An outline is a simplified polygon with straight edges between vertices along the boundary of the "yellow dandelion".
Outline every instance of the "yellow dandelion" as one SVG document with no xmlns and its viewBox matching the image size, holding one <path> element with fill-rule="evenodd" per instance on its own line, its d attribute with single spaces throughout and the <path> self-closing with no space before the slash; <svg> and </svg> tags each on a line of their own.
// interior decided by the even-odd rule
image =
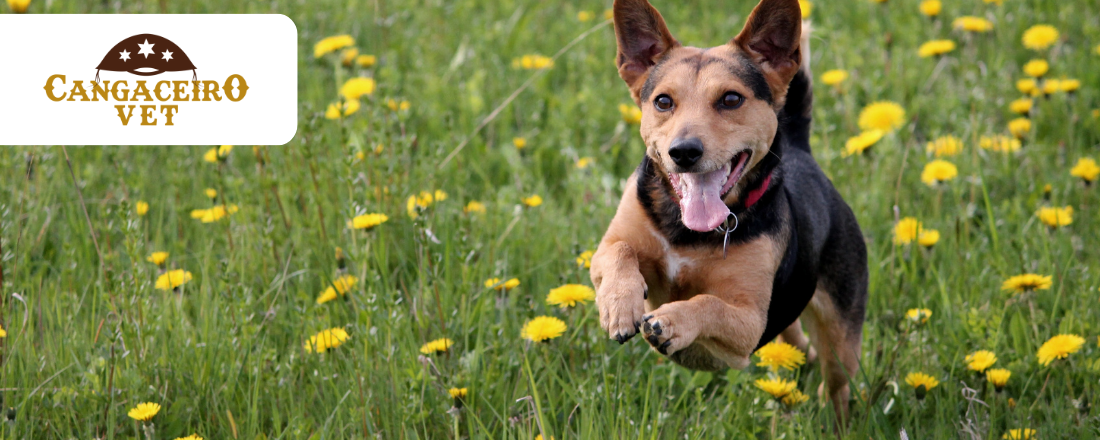
<svg viewBox="0 0 1100 440">
<path fill-rule="evenodd" d="M 935 139 L 927 144 L 926 151 L 932 154 L 936 157 L 947 157 L 954 156 L 962 152 L 963 146 L 963 142 L 955 136 L 947 135 Z"/>
<path fill-rule="evenodd" d="M 406 100 L 399 101 L 392 99 L 387 99 L 386 104 L 389 109 L 394 112 L 410 110 L 411 106 L 410 102 Z"/>
<path fill-rule="evenodd" d="M 161 409 L 161 405 L 155 403 L 147 402 L 145 403 L 140 403 L 128 411 L 128 416 L 135 420 L 142 421 L 147 421 L 152 419 Z"/>
<path fill-rule="evenodd" d="M 1065 358 L 1081 349 L 1085 343 L 1085 338 L 1074 334 L 1061 334 L 1051 338 L 1040 347 L 1037 354 L 1038 360 L 1043 366 L 1047 366 L 1055 360 Z"/>
<path fill-rule="evenodd" d="M 1058 83 L 1059 87 L 1059 91 L 1067 93 L 1071 93 L 1077 91 L 1081 85 L 1081 81 L 1076 79 L 1068 79 L 1062 78 Z"/>
<path fill-rule="evenodd" d="M 348 229 L 371 229 L 389 220 L 389 218 L 386 214 L 378 213 L 371 213 L 367 214 L 359 215 L 346 222 Z"/>
<path fill-rule="evenodd" d="M 796 406 L 809 400 L 809 396 L 805 395 L 799 389 L 794 389 L 789 393 L 781 399 L 782 403 L 789 408 L 792 408 Z"/>
<path fill-rule="evenodd" d="M 216 198 L 218 193 L 216 189 L 210 188 L 205 188 L 204 193 L 207 197 L 212 199 Z"/>
<path fill-rule="evenodd" d="M 484 283 L 486 288 L 492 288 L 496 290 L 511 290 L 516 287 L 520 286 L 520 281 L 516 278 L 509 279 L 503 282 L 502 283 L 500 278 L 490 278 Z"/>
<path fill-rule="evenodd" d="M 539 316 L 528 321 L 523 327 L 520 336 L 533 342 L 544 342 L 561 336 L 567 328 L 565 322 L 555 317 L 545 316 Z"/>
<path fill-rule="evenodd" d="M 589 286 L 577 284 L 568 284 L 552 289 L 551 289 L 546 299 L 547 305 L 557 305 L 562 308 L 571 307 L 594 300 L 595 296 L 595 291 Z"/>
<path fill-rule="evenodd" d="M 452 398 L 457 399 L 463 399 L 467 397 L 468 393 L 468 388 L 449 388 L 448 393 Z"/>
<path fill-rule="evenodd" d="M 939 382 L 936 378 L 922 372 L 911 372 L 906 377 L 905 382 L 915 389 L 917 399 L 923 399 L 927 393 L 929 391 L 938 386 Z"/>
<path fill-rule="evenodd" d="M 592 157 L 581 157 L 576 161 L 575 166 L 578 169 L 585 169 L 593 163 L 595 159 Z"/>
<path fill-rule="evenodd" d="M 861 129 L 865 131 L 874 130 L 880 130 L 889 132 L 901 127 L 905 122 L 906 111 L 899 104 L 888 101 L 879 101 L 870 104 L 862 109 L 858 118 L 858 124 Z"/>
<path fill-rule="evenodd" d="M 527 144 L 527 140 L 523 137 L 514 137 L 512 140 L 513 145 L 517 150 L 521 150 L 525 148 Z"/>
<path fill-rule="evenodd" d="M 1050 95 L 1058 92 L 1062 90 L 1062 81 L 1058 79 L 1052 79 L 1054 78 L 1043 81 L 1041 88 L 1042 94 L 1046 95 Z"/>
<path fill-rule="evenodd" d="M 935 17 L 939 15 L 942 10 L 942 2 L 939 0 L 923 0 L 919 5 L 919 9 L 921 14 L 931 17 Z"/>
<path fill-rule="evenodd" d="M 804 364 L 806 360 L 805 354 L 793 345 L 783 342 L 773 341 L 763 346 L 754 353 L 761 361 L 756 366 L 766 367 L 771 371 L 776 371 L 780 368 L 788 370 L 793 370 Z"/>
<path fill-rule="evenodd" d="M 1033 100 L 1029 98 L 1021 98 L 1013 101 L 1009 104 L 1009 109 L 1014 113 L 1025 115 L 1029 114 L 1033 106 Z"/>
<path fill-rule="evenodd" d="M 315 58 L 319 58 L 325 55 L 339 50 L 354 45 L 354 39 L 349 35 L 338 35 L 336 36 L 326 37 L 314 45 L 314 52 Z"/>
<path fill-rule="evenodd" d="M 332 282 L 318 297 L 315 303 L 319 305 L 336 299 L 340 295 L 345 295 L 358 281 L 357 277 L 350 275 L 343 275 L 332 281 Z"/>
<path fill-rule="evenodd" d="M 147 261 L 154 264 L 158 266 L 162 266 L 165 262 L 169 256 L 168 252 L 159 251 L 151 253 L 147 258 Z"/>
<path fill-rule="evenodd" d="M 1012 276 L 1002 283 L 1001 290 L 1008 291 L 1012 291 L 1019 293 L 1040 290 L 1049 290 L 1052 286 L 1052 276 L 1047 276 L 1029 273 Z"/>
<path fill-rule="evenodd" d="M 1026 118 L 1017 118 L 1009 121 L 1008 126 L 1010 133 L 1017 138 L 1024 138 L 1031 131 L 1032 125 L 1031 121 Z"/>
<path fill-rule="evenodd" d="M 528 207 L 538 207 L 543 203 L 543 199 L 538 195 L 531 195 L 533 196 L 526 197 L 521 200 L 523 204 Z"/>
<path fill-rule="evenodd" d="M 943 160 L 937 159 L 926 164 L 921 174 L 921 179 L 924 184 L 931 186 L 935 186 L 947 181 L 954 179 L 959 174 L 956 166 L 950 162 Z"/>
<path fill-rule="evenodd" d="M 940 238 L 940 234 L 938 230 L 928 229 L 926 230 L 921 230 L 917 237 L 918 244 L 926 248 L 930 248 L 937 244 Z"/>
<path fill-rule="evenodd" d="M 915 308 L 913 309 L 909 309 L 906 313 L 906 318 L 910 321 L 918 324 L 922 324 L 927 323 L 932 315 L 932 310 L 925 308 Z"/>
<path fill-rule="evenodd" d="M 352 100 L 350 101 L 345 101 L 342 103 L 331 103 L 326 109 L 325 118 L 330 120 L 339 119 L 342 117 L 350 116 L 360 109 L 361 105 L 358 100 Z"/>
<path fill-rule="evenodd" d="M 1 327 L 0 328 L 0 338 L 5 338 L 7 335 L 7 331 Z"/>
<path fill-rule="evenodd" d="M 1073 220 L 1073 215 L 1074 209 L 1070 206 L 1066 206 L 1061 208 L 1055 207 L 1041 207 L 1036 213 L 1042 223 L 1051 228 L 1056 228 L 1072 224 Z"/>
<path fill-rule="evenodd" d="M 603 18 L 606 20 L 613 20 L 614 16 L 614 11 L 611 9 L 605 9 L 603 13 Z"/>
<path fill-rule="evenodd" d="M 1024 64 L 1023 69 L 1025 74 L 1031 77 L 1041 77 L 1047 73 L 1049 69 L 1049 64 L 1047 61 L 1040 59 L 1034 59 Z"/>
<path fill-rule="evenodd" d="M 987 32 L 993 29 L 993 23 L 990 21 L 984 18 L 973 16 L 962 16 L 953 21 L 953 26 L 954 28 L 963 30 L 969 32 L 975 32 L 982 33 Z"/>
<path fill-rule="evenodd" d="M 772 396 L 776 399 L 781 399 L 791 393 L 797 387 L 797 383 L 794 381 L 776 377 L 776 378 L 766 378 L 757 379 L 754 383 L 756 387 Z"/>
<path fill-rule="evenodd" d="M 931 40 L 918 47 L 918 56 L 924 58 L 942 55 L 951 52 L 956 49 L 956 43 L 952 40 Z"/>
<path fill-rule="evenodd" d="M 1025 47 L 1034 50 L 1040 50 L 1048 48 L 1058 40 L 1059 32 L 1053 26 L 1043 24 L 1039 25 L 1035 25 L 1026 30 L 1022 37 L 1022 41 Z"/>
<path fill-rule="evenodd" d="M 585 250 L 576 258 L 576 262 L 578 267 L 591 268 L 591 261 L 594 251 L 590 250 Z"/>
<path fill-rule="evenodd" d="M 471 214 L 484 214 L 486 211 L 486 207 L 483 203 L 476 201 L 470 201 L 463 209 L 464 213 Z"/>
<path fill-rule="evenodd" d="M 641 109 L 633 104 L 619 104 L 619 110 L 621 114 L 622 120 L 628 124 L 636 125 L 639 124 L 642 118 L 642 113 Z"/>
<path fill-rule="evenodd" d="M 138 216 L 145 216 L 148 212 L 149 208 L 149 204 L 144 201 L 137 201 L 135 205 L 135 211 Z"/>
<path fill-rule="evenodd" d="M 376 56 L 367 54 L 368 55 L 360 55 L 356 57 L 355 62 L 359 67 L 368 68 L 373 66 L 376 64 L 377 60 Z"/>
<path fill-rule="evenodd" d="M 211 223 L 222 219 L 239 211 L 239 207 L 235 204 L 231 204 L 227 206 L 225 205 L 218 205 L 208 209 L 203 209 L 193 210 L 191 213 L 191 217 L 199 220 L 203 223 Z"/>
<path fill-rule="evenodd" d="M 160 275 L 155 282 L 155 288 L 159 290 L 173 290 L 185 284 L 193 279 L 192 273 L 181 269 L 175 269 Z"/>
<path fill-rule="evenodd" d="M 441 338 L 428 342 L 420 347 L 420 352 L 425 355 L 434 354 L 446 353 L 454 343 L 450 338 Z"/>
<path fill-rule="evenodd" d="M 1034 438 L 1036 433 L 1036 429 L 1011 429 L 1004 434 L 1002 438 L 1006 440 L 1030 440 Z"/>
<path fill-rule="evenodd" d="M 420 213 L 432 205 L 435 200 L 435 198 L 431 192 L 423 191 L 416 195 L 411 195 L 407 200 L 406 207 L 408 216 L 414 219 L 418 217 Z"/>
<path fill-rule="evenodd" d="M 347 101 L 354 101 L 365 95 L 373 94 L 376 84 L 374 79 L 365 77 L 357 77 L 347 80 L 341 88 L 340 93 Z"/>
<path fill-rule="evenodd" d="M 7 0 L 7 4 L 13 13 L 25 13 L 29 6 L 31 0 Z"/>
<path fill-rule="evenodd" d="M 342 64 L 346 67 L 351 67 L 359 53 L 359 49 L 352 47 L 342 51 L 340 56 Z"/>
<path fill-rule="evenodd" d="M 1021 141 L 1012 137 L 1001 135 L 996 135 L 994 136 L 983 136 L 980 138 L 979 145 L 981 148 L 997 152 L 1006 153 L 1010 153 L 1018 151 L 1021 147 Z"/>
<path fill-rule="evenodd" d="M 1035 96 L 1039 92 L 1039 88 L 1037 83 L 1035 79 L 1031 78 L 1024 78 L 1026 79 L 1021 79 L 1016 82 L 1016 86 L 1017 90 L 1026 95 Z"/>
<path fill-rule="evenodd" d="M 809 18 L 812 12 L 813 7 L 813 3 L 807 0 L 799 0 L 799 4 L 801 13 L 801 17 L 804 19 Z"/>
<path fill-rule="evenodd" d="M 1086 157 L 1084 158 L 1079 158 L 1075 165 L 1071 168 L 1070 172 L 1071 176 L 1080 178 L 1087 183 L 1095 181 L 1100 174 L 1100 167 L 1094 159 Z"/>
<path fill-rule="evenodd" d="M 983 372 L 990 367 L 997 361 L 997 357 L 992 351 L 986 350 L 980 350 L 970 354 L 965 357 L 965 361 L 968 369 L 979 373 Z"/>
<path fill-rule="evenodd" d="M 823 73 L 821 77 L 822 82 L 827 85 L 836 87 L 848 79 L 849 75 L 848 71 L 840 69 L 832 69 Z"/>
<path fill-rule="evenodd" d="M 595 14 L 593 12 L 589 11 L 580 11 L 577 13 L 577 17 L 578 21 L 583 22 L 587 22 L 593 19 Z"/>
<path fill-rule="evenodd" d="M 512 64 L 513 68 L 528 70 L 542 70 L 552 68 L 554 63 L 552 58 L 537 54 L 529 54 L 513 60 Z"/>
<path fill-rule="evenodd" d="M 894 226 L 894 243 L 900 245 L 909 244 L 918 238 L 919 233 L 922 229 L 921 223 L 915 217 L 904 217 Z"/>
<path fill-rule="evenodd" d="M 217 148 L 211 148 L 204 153 L 203 160 L 209 163 L 217 163 L 218 161 Z"/>
<path fill-rule="evenodd" d="M 202 437 L 197 434 L 192 434 L 186 437 L 179 437 L 174 440 L 204 440 L 203 437 Z"/>
<path fill-rule="evenodd" d="M 1011 375 L 1011 371 L 1004 369 L 991 369 L 986 372 L 986 379 L 994 386 L 996 391 L 999 392 L 1005 387 Z"/>
<path fill-rule="evenodd" d="M 308 342 L 304 345 L 305 351 L 310 352 L 323 353 L 331 349 L 339 347 L 351 337 L 343 328 L 336 327 L 324 330 L 310 337 Z"/>
<path fill-rule="evenodd" d="M 885 131 L 876 129 L 872 129 L 863 132 L 856 136 L 849 138 L 845 144 L 845 150 L 843 154 L 846 157 L 862 153 L 875 144 L 884 136 Z"/>
</svg>

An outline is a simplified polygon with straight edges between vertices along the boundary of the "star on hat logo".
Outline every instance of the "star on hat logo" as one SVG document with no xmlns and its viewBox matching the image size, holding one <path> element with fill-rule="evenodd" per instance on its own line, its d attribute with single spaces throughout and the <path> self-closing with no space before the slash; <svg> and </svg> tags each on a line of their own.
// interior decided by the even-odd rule
<svg viewBox="0 0 1100 440">
<path fill-rule="evenodd" d="M 130 54 L 128 51 L 124 50 L 119 54 L 121 55 L 120 59 L 125 62 L 126 61 L 130 59 Z"/>
<path fill-rule="evenodd" d="M 162 53 L 162 59 L 166 61 L 170 61 L 172 58 L 172 52 L 170 51 L 166 51 Z"/>
<path fill-rule="evenodd" d="M 144 55 L 146 59 L 151 54 L 156 54 L 152 49 L 155 44 L 150 44 L 147 38 L 143 44 L 137 44 L 140 48 L 139 55 Z"/>
</svg>

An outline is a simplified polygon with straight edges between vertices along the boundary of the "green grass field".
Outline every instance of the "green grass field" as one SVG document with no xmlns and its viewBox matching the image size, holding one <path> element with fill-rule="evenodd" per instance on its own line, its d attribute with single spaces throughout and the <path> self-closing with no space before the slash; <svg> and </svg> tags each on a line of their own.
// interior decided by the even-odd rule
<svg viewBox="0 0 1100 440">
<path fill-rule="evenodd" d="M 0 438 L 37 439 L 145 438 L 172 439 L 196 433 L 207 439 L 387 438 L 584 439 L 833 438 L 833 413 L 816 394 L 821 375 L 816 363 L 780 373 L 811 398 L 793 408 L 779 403 L 753 385 L 767 369 L 698 373 L 673 365 L 637 337 L 621 347 L 600 330 L 594 302 L 563 309 L 545 303 L 549 290 L 568 283 L 591 284 L 575 258 L 596 246 L 617 205 L 625 180 L 644 154 L 637 126 L 624 121 L 619 106 L 632 102 L 614 67 L 614 30 L 603 18 L 609 2 L 543 2 L 534 0 L 386 1 L 31 1 L 29 13 L 282 13 L 295 20 L 299 38 L 299 126 L 296 138 L 286 146 L 238 146 L 217 164 L 203 161 L 208 147 L 6 147 L 0 151 L 0 237 L 2 344 Z M 917 0 L 816 2 L 812 10 L 815 83 L 813 154 L 858 216 L 868 245 L 871 284 L 860 375 L 854 378 L 850 439 L 999 439 L 1012 429 L 1035 429 L 1034 439 L 1100 438 L 1100 420 L 1091 405 L 1100 399 L 1100 193 L 1069 172 L 1081 157 L 1100 158 L 1100 5 L 1094 1 L 1005 0 L 1003 6 L 976 0 L 946 3 L 936 19 L 920 15 Z M 755 1 L 655 2 L 683 44 L 713 47 L 736 35 Z M 1078 78 L 1079 90 L 1035 97 L 1020 151 L 1006 153 L 980 147 L 982 136 L 1009 135 L 1010 102 L 1024 95 L 1015 87 L 1030 59 L 1048 60 L 1046 79 Z M 845 141 L 860 133 L 860 109 L 883 99 L 905 108 L 904 123 L 863 154 L 845 156 Z M 961 152 L 942 158 L 957 166 L 958 176 L 934 187 L 921 182 L 929 141 L 949 134 L 962 140 Z M 372 77 L 378 86 L 343 120 L 323 117 L 347 78 Z M 327 36 L 349 34 L 360 52 L 377 56 L 373 67 L 342 67 L 339 51 L 315 59 L 313 46 Z M 966 365 L 967 354 L 989 349 L 1012 375 L 1001 393 Z M 910 215 L 941 234 L 934 247 L 894 243 L 895 222 Z M 561 318 L 568 330 L 546 343 L 530 343 L 519 336 L 526 321 L 541 314 Z M 1084 337 L 1083 348 L 1046 366 L 1039 362 L 1039 346 L 1059 333 Z M 153 251 L 168 251 L 167 268 L 189 271 L 193 277 L 176 291 L 155 289 L 158 267 L 146 260 Z M 1021 36 L 1036 23 L 1056 26 L 1060 38 L 1046 50 L 1025 49 Z M 1023 272 L 1051 276 L 1051 288 L 1019 293 L 1002 290 L 1003 281 Z M 358 281 L 332 302 L 315 301 L 339 276 L 336 247 L 346 254 L 346 272 Z M 310 336 L 329 328 L 343 328 L 350 338 L 323 354 L 304 349 Z M 1035 213 L 1044 206 L 1073 207 L 1072 224 L 1050 229 Z M 988 18 L 994 25 L 986 34 L 954 30 L 952 22 L 964 14 Z M 932 39 L 954 39 L 958 48 L 941 57 L 918 57 L 918 46 Z M 940 381 L 921 401 L 904 379 L 911 372 L 925 372 Z M 217 203 L 237 204 L 237 213 L 208 224 L 190 215 Z M 410 218 L 407 198 L 438 189 L 447 195 Z M 368 230 L 349 229 L 346 222 L 363 213 L 385 213 L 389 221 Z M 126 414 L 142 401 L 162 405 L 149 423 L 136 422 Z M 445 354 L 421 355 L 420 346 L 439 337 L 454 340 Z M 521 57 L 532 53 L 556 58 L 547 69 L 524 69 Z M 842 68 L 851 74 L 838 88 L 821 83 L 821 73 Z M 489 278 L 520 280 L 511 291 L 487 288 Z M 915 307 L 933 312 L 924 325 L 905 317 Z M 460 411 L 447 389 L 468 388 Z M 471 200 L 485 204 L 484 214 L 463 212 Z M 522 199 L 539 194 L 543 204 L 526 208 Z M 148 202 L 148 213 L 137 215 L 137 201 Z M 218 190 L 216 203 L 204 194 L 206 187 Z"/>
</svg>

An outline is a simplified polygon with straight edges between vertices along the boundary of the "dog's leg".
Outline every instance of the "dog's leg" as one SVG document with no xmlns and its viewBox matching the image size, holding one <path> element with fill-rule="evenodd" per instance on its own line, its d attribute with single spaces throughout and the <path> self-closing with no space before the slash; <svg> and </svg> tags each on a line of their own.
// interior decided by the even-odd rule
<svg viewBox="0 0 1100 440">
<path fill-rule="evenodd" d="M 638 331 L 645 308 L 645 300 L 647 289 L 645 281 L 640 271 L 637 253 L 627 242 L 619 241 L 607 245 L 602 244 L 592 258 L 591 274 L 596 290 L 596 301 L 600 316 L 600 326 L 608 333 L 610 338 L 622 343 L 634 336 Z"/>
<path fill-rule="evenodd" d="M 765 328 L 768 296 L 764 294 L 763 309 L 756 298 L 728 302 L 714 295 L 701 294 L 684 301 L 677 301 L 664 304 L 644 317 L 642 329 L 647 341 L 662 354 L 671 355 L 697 341 L 712 354 L 732 368 L 741 369 L 749 365 L 749 359 Z"/>
<path fill-rule="evenodd" d="M 823 385 L 833 406 L 839 423 L 844 424 L 847 419 L 850 394 L 849 380 L 854 379 L 859 366 L 861 348 L 862 328 L 861 322 L 856 322 L 840 313 L 828 292 L 819 288 L 802 316 L 810 330 L 810 338 L 820 357 L 824 379 Z"/>
<path fill-rule="evenodd" d="M 780 340 L 794 346 L 806 354 L 808 363 L 816 361 L 816 351 L 810 344 L 809 338 L 804 334 L 800 320 L 798 318 L 780 334 Z"/>
</svg>

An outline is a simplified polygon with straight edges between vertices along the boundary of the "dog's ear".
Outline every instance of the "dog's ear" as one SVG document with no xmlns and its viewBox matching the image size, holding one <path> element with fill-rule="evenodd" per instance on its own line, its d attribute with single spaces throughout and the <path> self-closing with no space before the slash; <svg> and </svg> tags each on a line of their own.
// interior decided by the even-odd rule
<svg viewBox="0 0 1100 440">
<path fill-rule="evenodd" d="M 627 84 L 636 102 L 640 100 L 639 93 L 651 68 L 670 50 L 680 45 L 671 34 L 659 12 L 645 0 L 615 0 L 613 8 L 615 31 L 618 46 L 616 62 L 620 76 Z"/>
<path fill-rule="evenodd" d="M 771 90 L 776 105 L 782 105 L 789 83 L 799 69 L 801 58 L 800 48 L 801 28 L 801 12 L 798 0 L 761 0 L 749 16 L 743 29 L 731 42 L 761 67 L 766 80 Z"/>
</svg>

